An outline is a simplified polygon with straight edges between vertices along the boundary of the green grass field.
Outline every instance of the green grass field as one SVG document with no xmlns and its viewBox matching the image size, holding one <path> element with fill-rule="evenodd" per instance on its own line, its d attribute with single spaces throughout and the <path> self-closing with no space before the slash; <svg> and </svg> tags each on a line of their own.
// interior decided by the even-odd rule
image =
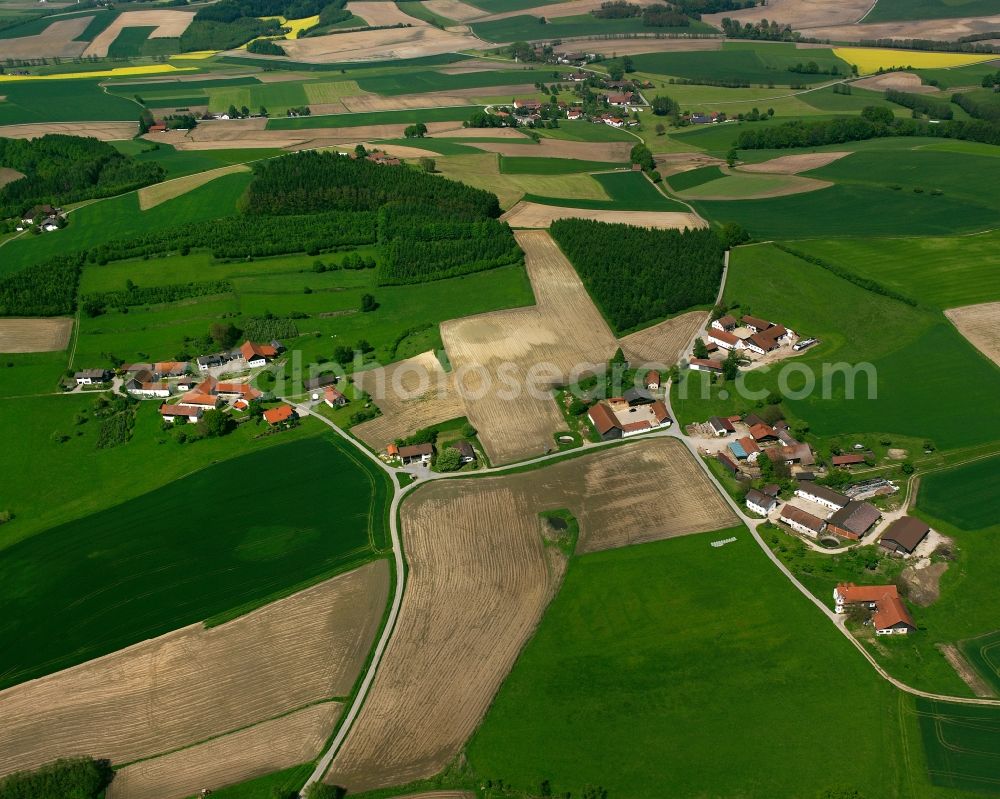
<svg viewBox="0 0 1000 799">
<path fill-rule="evenodd" d="M 524 200 L 555 206 L 591 209 L 648 211 L 670 211 L 685 212 L 689 210 L 685 205 L 664 195 L 640 172 L 624 171 L 622 172 L 598 173 L 592 176 L 602 187 L 610 199 L 606 200 L 581 199 L 569 197 L 551 197 L 525 193 Z"/>
<path fill-rule="evenodd" d="M 793 186 L 803 184 L 797 176 L 791 175 L 756 173 L 736 171 L 730 174 L 722 175 L 723 179 L 703 182 L 682 192 L 682 196 L 689 201 L 705 198 L 720 198 L 737 200 L 748 199 L 752 200 L 766 196 L 770 193 L 786 191 Z"/>
<path fill-rule="evenodd" d="M 470 0 L 469 4 L 490 14 L 529 9 L 554 3 L 561 2 L 561 0 Z"/>
<path fill-rule="evenodd" d="M 473 22 L 470 26 L 475 35 L 487 41 L 499 43 L 568 37 L 646 32 L 653 30 L 643 26 L 642 18 L 600 19 L 589 14 L 550 18 L 545 25 L 543 17 L 524 14 L 486 22 Z M 689 27 L 654 29 L 660 33 L 689 33 L 710 32 L 715 30 L 704 23 L 692 21 Z"/>
<path fill-rule="evenodd" d="M 1000 630 L 960 642 L 960 649 L 979 674 L 996 691 L 1000 691 Z"/>
<path fill-rule="evenodd" d="M 500 172 L 506 174 L 527 174 L 550 175 L 607 171 L 627 168 L 629 164 L 557 158 L 542 158 L 515 156 L 500 156 Z"/>
<path fill-rule="evenodd" d="M 419 0 L 404 0 L 406 1 L 396 3 L 400 10 L 409 15 L 417 19 L 423 20 L 441 28 L 449 27 L 460 24 L 456 21 L 440 15 L 430 10 L 424 3 Z"/>
<path fill-rule="evenodd" d="M 944 309 L 971 304 L 1000 300 L 1000 271 L 996 267 L 996 255 L 1000 246 L 1000 233 L 991 232 L 973 236 L 951 237 L 919 237 L 895 239 L 850 239 L 809 240 L 790 243 L 794 248 L 819 257 L 908 295 L 919 298 L 920 302 Z"/>
<path fill-rule="evenodd" d="M 959 17 L 985 16 L 998 13 L 996 4 L 990 0 L 879 0 L 871 11 L 865 18 L 865 23 L 911 20 L 944 19 Z"/>
<path fill-rule="evenodd" d="M 974 530 L 997 524 L 1000 517 L 1000 494 L 995 490 L 1000 479 L 1000 457 L 979 461 L 953 469 L 929 474 L 922 479 L 918 496 L 918 507 L 931 516 L 945 520 L 964 530 Z"/>
<path fill-rule="evenodd" d="M 557 139 L 571 141 L 586 141 L 601 142 L 624 141 L 636 142 L 636 137 L 624 129 L 617 129 L 607 125 L 583 121 L 568 121 L 562 120 L 557 128 L 539 129 L 534 132 L 545 138 Z"/>
<path fill-rule="evenodd" d="M 472 146 L 468 145 L 458 140 L 437 139 L 430 137 L 425 137 L 417 140 L 403 138 L 379 140 L 379 144 L 393 144 L 405 146 L 414 146 L 446 156 L 457 155 L 473 155 L 482 153 L 484 151 Z"/>
<path fill-rule="evenodd" d="M 672 190 L 677 191 L 683 191 L 726 177 L 718 166 L 707 166 L 690 170 L 669 176 L 666 180 Z"/>
<path fill-rule="evenodd" d="M 950 704 L 917 697 L 915 701 L 926 755 L 928 774 L 935 785 L 982 794 L 1000 794 L 1000 781 L 996 778 L 1000 770 L 1000 713 L 995 707 L 980 707 Z"/>
<path fill-rule="evenodd" d="M 880 433 L 933 440 L 940 450 L 1000 441 L 1000 418 L 984 412 L 1000 389 L 1000 371 L 987 361 L 936 311 L 917 309 L 861 288 L 822 269 L 766 244 L 739 248 L 732 253 L 724 300 L 741 303 L 741 311 L 776 319 L 801 334 L 820 337 L 823 344 L 794 359 L 796 366 L 810 367 L 816 387 L 807 393 L 805 376 L 792 374 L 787 377 L 784 407 L 789 414 L 806 422 L 816 438 L 851 434 Z M 673 407 L 682 424 L 704 420 L 713 414 L 754 410 L 754 400 L 728 396 L 733 384 L 708 386 L 702 373 L 684 372 L 685 378 L 675 390 Z M 877 398 L 869 400 L 869 381 L 862 370 L 855 381 L 855 399 L 847 399 L 845 378 L 829 373 L 827 392 L 823 390 L 823 364 L 872 364 L 877 379 Z M 744 376 L 747 389 L 767 391 L 779 388 L 779 369 L 764 373 L 756 369 Z M 966 420 L 975 417 L 980 421 L 969 425 Z"/>
<path fill-rule="evenodd" d="M 388 481 L 382 472 L 334 435 L 307 438 L 231 460 L 186 476 L 150 493 L 55 528 L 6 549 L 0 569 L 0 593 L 8 611 L 0 622 L 0 640 L 5 641 L 0 658 L 0 685 L 7 686 L 66 667 L 219 614 L 264 603 L 321 578 L 370 559 L 385 542 Z M 321 502 L 317 502 L 312 480 L 319 474 L 328 479 Z"/>
<path fill-rule="evenodd" d="M 94 79 L 75 79 L 28 82 L 3 83 L 1 94 L 4 98 L 0 103 L 0 125 L 47 122 L 103 121 L 136 121 L 141 109 L 134 101 L 105 93 Z"/>
<path fill-rule="evenodd" d="M 287 152 L 277 148 L 251 148 L 219 150 L 178 150 L 169 144 L 161 143 L 154 144 L 144 141 L 129 140 L 124 142 L 116 142 L 115 146 L 120 150 L 132 155 L 141 161 L 154 161 L 162 165 L 166 172 L 166 180 L 199 172 L 206 171 L 233 164 L 249 162 L 281 155 Z M 139 151 L 133 153 L 133 148 Z"/>
<path fill-rule="evenodd" d="M 304 764 L 258 777 L 236 784 L 213 790 L 211 795 L 219 799 L 273 799 L 277 796 L 287 797 L 292 795 L 304 785 L 312 770 L 314 764 Z M 189 799 L 201 799 L 200 795 L 194 795 Z"/>
<path fill-rule="evenodd" d="M 421 122 L 452 121 L 459 122 L 467 120 L 475 111 L 483 110 L 483 106 L 466 106 L 375 112 L 367 112 L 299 117 L 281 117 L 268 119 L 267 130 L 295 130 L 313 128 L 344 127 L 389 124 L 402 124 L 406 125 Z"/>
<path fill-rule="evenodd" d="M 562 588 L 468 747 L 468 762 L 481 778 L 500 778 L 518 789 L 536 791 L 543 780 L 551 780 L 553 795 L 578 794 L 587 784 L 604 786 L 610 797 L 651 798 L 664 796 L 817 797 L 826 789 L 857 790 L 859 796 L 925 796 L 930 791 L 919 771 L 920 753 L 915 740 L 906 751 L 897 695 L 769 563 L 743 527 L 573 558 Z M 850 755 L 830 763 L 830 746 L 846 728 L 851 731 Z M 713 549 L 708 542 L 734 535 L 737 542 Z"/>
<path fill-rule="evenodd" d="M 434 70 L 422 71 L 402 71 L 380 76 L 358 78 L 358 86 L 364 91 L 390 96 L 397 96 L 414 93 L 493 87 L 518 84 L 534 84 L 540 81 L 547 82 L 552 79 L 552 70 L 538 70 L 521 68 L 508 70 L 487 70 L 456 74 L 449 74 Z"/>
<path fill-rule="evenodd" d="M 151 33 L 157 29 L 154 25 L 150 27 L 129 27 L 123 28 L 113 42 L 108 46 L 108 58 L 130 58 L 137 57 L 143 54 L 143 49 Z"/>
<path fill-rule="evenodd" d="M 830 75 L 795 73 L 788 68 L 814 60 L 821 69 L 829 69 L 836 65 L 841 76 L 852 74 L 850 65 L 835 56 L 831 49 L 796 50 L 792 43 L 726 42 L 720 50 L 701 52 L 661 52 L 638 55 L 632 57 L 637 70 L 648 74 L 700 80 L 733 81 L 747 81 L 753 84 L 779 85 L 823 83 L 832 79 Z"/>
</svg>

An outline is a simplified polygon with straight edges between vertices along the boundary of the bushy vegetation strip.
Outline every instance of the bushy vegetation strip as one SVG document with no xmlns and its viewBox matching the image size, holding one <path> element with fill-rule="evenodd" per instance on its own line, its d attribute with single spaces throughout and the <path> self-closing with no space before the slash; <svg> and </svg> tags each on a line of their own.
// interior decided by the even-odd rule
<svg viewBox="0 0 1000 799">
<path fill-rule="evenodd" d="M 13 274 L 0 281 L 0 316 L 52 316 L 72 313 L 75 307 L 75 296 L 85 258 L 83 254 L 79 253 L 59 257 Z"/>
<path fill-rule="evenodd" d="M 953 118 L 953 112 L 949 104 L 936 101 L 925 96 L 890 89 L 885 92 L 886 100 L 938 120 L 949 120 Z"/>
<path fill-rule="evenodd" d="M 725 248 L 717 233 L 709 229 L 659 230 L 582 219 L 562 219 L 551 223 L 550 233 L 573 264 L 591 295 L 613 327 L 620 333 L 694 306 L 712 303 L 716 296 L 722 272 Z"/>
<path fill-rule="evenodd" d="M 91 758 L 74 758 L 58 760 L 32 771 L 16 772 L 0 779 L 0 799 L 40 799 L 47 797 L 66 799 L 97 799 L 113 778 L 114 774 L 107 760 L 95 760 Z"/>
<path fill-rule="evenodd" d="M 232 283 L 227 280 L 219 280 L 145 287 L 140 287 L 130 282 L 124 290 L 94 293 L 80 297 L 80 303 L 85 312 L 92 316 L 98 315 L 108 307 L 119 308 L 159 303 L 168 303 L 190 298 L 225 293 L 232 290 Z"/>
</svg>

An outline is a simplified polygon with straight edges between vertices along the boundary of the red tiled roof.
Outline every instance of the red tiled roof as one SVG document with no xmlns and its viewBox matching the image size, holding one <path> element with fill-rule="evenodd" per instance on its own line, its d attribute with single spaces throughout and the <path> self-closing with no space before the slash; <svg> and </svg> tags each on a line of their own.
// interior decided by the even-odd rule
<svg viewBox="0 0 1000 799">
<path fill-rule="evenodd" d="M 623 432 L 632 432 L 641 430 L 650 429 L 650 425 L 648 421 L 637 421 L 624 424 L 622 427 Z"/>
<path fill-rule="evenodd" d="M 342 392 L 331 386 L 325 389 L 324 394 L 325 399 L 330 402 L 336 402 L 345 398 Z"/>
<path fill-rule="evenodd" d="M 822 530 L 825 521 L 808 512 L 794 506 L 786 504 L 782 509 L 780 514 L 782 518 L 799 524 L 818 533 Z"/>
<path fill-rule="evenodd" d="M 215 396 L 199 393 L 196 389 L 183 395 L 182 400 L 183 404 L 214 408 L 218 400 Z"/>
<path fill-rule="evenodd" d="M 734 346 L 741 340 L 738 337 L 727 331 L 722 331 L 715 329 L 710 329 L 707 336 Z"/>
<path fill-rule="evenodd" d="M 647 385 L 653 383 L 659 385 L 660 381 L 660 373 L 654 370 L 650 370 L 646 375 L 645 381 Z"/>
<path fill-rule="evenodd" d="M 844 603 L 878 602 L 883 599 L 898 598 L 897 588 L 893 585 L 858 585 L 849 582 L 837 584 L 836 590 Z"/>
<path fill-rule="evenodd" d="M 268 424 L 276 424 L 292 418 L 295 414 L 294 408 L 288 405 L 282 405 L 275 408 L 266 410 L 263 415 Z"/>
<path fill-rule="evenodd" d="M 872 618 L 874 629 L 879 630 L 892 628 L 900 624 L 904 624 L 910 627 L 915 627 L 913 620 L 899 596 L 892 596 L 877 602 L 876 610 Z"/>
<path fill-rule="evenodd" d="M 202 413 L 203 409 L 186 405 L 172 405 L 164 403 L 160 408 L 160 414 L 164 416 L 176 416 L 197 417 Z"/>
<path fill-rule="evenodd" d="M 760 330 L 764 330 L 774 325 L 770 321 L 747 315 L 743 315 L 742 320 L 745 324 L 753 326 Z"/>
<path fill-rule="evenodd" d="M 240 348 L 243 358 L 248 361 L 260 358 L 272 358 L 278 353 L 273 346 L 247 341 Z"/>
<path fill-rule="evenodd" d="M 771 428 L 762 424 L 755 424 L 749 427 L 750 434 L 756 442 L 768 437 L 775 438 L 777 437 L 775 431 Z"/>
<path fill-rule="evenodd" d="M 722 364 L 718 361 L 709 359 L 691 358 L 688 363 L 716 371 L 722 371 Z"/>
<path fill-rule="evenodd" d="M 589 409 L 588 414 L 593 422 L 598 432 L 603 435 L 612 429 L 621 427 L 616 418 L 608 406 L 603 403 L 598 403 Z"/>
<path fill-rule="evenodd" d="M 650 404 L 650 409 L 654 416 L 660 424 L 670 420 L 669 414 L 665 405 L 664 402 L 657 400 Z"/>
<path fill-rule="evenodd" d="M 761 450 L 751 437 L 747 436 L 737 440 L 738 443 L 748 455 L 755 453 Z"/>
<path fill-rule="evenodd" d="M 399 449 L 396 444 L 392 443 L 387 445 L 386 450 L 387 455 L 392 456 L 397 456 L 399 453 Z"/>
<path fill-rule="evenodd" d="M 864 463 L 866 457 L 862 454 L 849 453 L 849 454 L 836 455 L 832 456 L 831 461 L 834 466 L 851 465 Z"/>
<path fill-rule="evenodd" d="M 214 392 L 221 394 L 235 394 L 249 400 L 261 397 L 263 393 L 248 383 L 240 383 L 230 382 L 228 383 L 219 383 L 214 386 Z"/>
</svg>

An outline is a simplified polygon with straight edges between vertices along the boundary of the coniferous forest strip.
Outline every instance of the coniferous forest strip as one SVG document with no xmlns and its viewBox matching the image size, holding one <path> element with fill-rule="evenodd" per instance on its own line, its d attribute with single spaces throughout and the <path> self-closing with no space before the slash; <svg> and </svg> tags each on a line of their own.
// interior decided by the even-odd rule
<svg viewBox="0 0 1000 799">
<path fill-rule="evenodd" d="M 550 233 L 575 267 L 588 290 L 616 332 L 621 333 L 692 307 L 712 303 L 716 296 L 722 273 L 725 248 L 717 233 L 709 229 L 661 230 L 579 219 L 562 219 L 551 223 Z"/>
</svg>

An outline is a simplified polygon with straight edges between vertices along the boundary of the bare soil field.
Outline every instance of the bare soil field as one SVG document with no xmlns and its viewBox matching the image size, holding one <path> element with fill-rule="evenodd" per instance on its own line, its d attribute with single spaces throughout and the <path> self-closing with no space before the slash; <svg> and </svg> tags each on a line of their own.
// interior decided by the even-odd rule
<svg viewBox="0 0 1000 799">
<path fill-rule="evenodd" d="M 490 139 L 501 138 L 522 141 L 527 141 L 527 136 L 516 129 L 510 128 L 486 129 L 458 127 L 450 130 L 440 131 L 436 135 L 442 138 L 455 138 Z M 533 149 L 533 145 L 529 145 L 524 148 L 530 152 Z"/>
<path fill-rule="evenodd" d="M 383 96 L 372 94 L 344 97 L 340 102 L 351 112 L 378 111 L 472 105 L 475 99 L 486 96 L 511 96 L 534 93 L 536 89 L 534 85 L 525 83 L 500 86 L 496 87 L 460 89 L 443 92 L 418 93 L 392 96 Z M 386 5 L 386 2 L 377 2 L 376 5 Z M 456 122 L 447 123 L 455 127 Z M 473 113 L 470 107 L 469 116 Z"/>
<path fill-rule="evenodd" d="M 969 663 L 955 644 L 939 643 L 936 646 L 959 676 L 969 687 L 977 697 L 994 697 L 995 693 Z"/>
<path fill-rule="evenodd" d="M 546 231 L 518 231 L 515 235 L 526 256 L 526 267 L 537 299 L 534 307 L 494 312 L 442 323 L 441 334 L 465 402 L 468 417 L 493 463 L 507 463 L 543 453 L 554 445 L 553 434 L 566 426 L 561 414 L 547 388 L 571 375 L 584 373 L 610 358 L 617 346 L 614 336 L 571 265 Z"/>
<path fill-rule="evenodd" d="M 516 228 L 547 228 L 555 219 L 572 218 L 591 219 L 654 228 L 693 228 L 706 226 L 705 221 L 693 213 L 677 212 L 643 212 L 578 209 L 544 205 L 530 202 L 520 202 L 500 218 Z"/>
<path fill-rule="evenodd" d="M 681 198 L 703 200 L 749 200 L 773 198 L 811 192 L 827 188 L 834 184 L 827 181 L 786 174 L 777 186 L 772 180 L 762 185 L 747 185 L 746 181 L 738 182 L 719 181 L 717 186 L 713 183 L 705 184 L 677 193 Z M 728 193 L 724 191 L 711 191 L 718 188 L 734 190 Z M 735 169 L 733 175 L 739 177 Z"/>
<path fill-rule="evenodd" d="M 213 790 L 307 762 L 318 756 L 342 710 L 341 703 L 328 702 L 303 709 L 291 714 L 164 756 L 130 765 L 118 771 L 107 792 L 107 799 L 179 799 L 198 794 L 204 787 Z"/>
<path fill-rule="evenodd" d="M 125 27 L 155 27 L 148 38 L 177 38 L 187 29 L 194 17 L 192 13 L 168 9 L 157 10 L 127 11 L 118 16 L 109 27 L 96 36 L 83 53 L 84 56 L 106 57 L 110 46 Z"/>
<path fill-rule="evenodd" d="M 425 0 L 424 6 L 433 13 L 458 22 L 465 22 L 486 16 L 484 11 L 459 0 Z"/>
<path fill-rule="evenodd" d="M 702 20 L 716 27 L 721 27 L 721 20 L 725 17 L 738 20 L 743 23 L 760 21 L 761 19 L 778 20 L 783 24 L 789 24 L 796 30 L 808 29 L 824 26 L 855 23 L 868 12 L 874 0 L 842 0 L 832 3 L 827 0 L 770 0 L 767 4 L 751 8 L 703 15 Z M 859 38 L 863 29 L 858 28 L 852 38 Z M 875 38 L 866 35 L 862 38 Z"/>
<path fill-rule="evenodd" d="M 0 167 L 0 188 L 2 188 L 6 185 L 22 178 L 26 176 L 15 169 L 4 167 Z"/>
<path fill-rule="evenodd" d="M 317 63 L 403 59 L 413 58 L 472 49 L 482 45 L 482 41 L 470 35 L 445 31 L 426 25 L 403 28 L 355 32 L 290 40 L 281 44 L 291 59 Z"/>
<path fill-rule="evenodd" d="M 701 52 L 721 49 L 723 39 L 645 38 L 616 39 L 612 40 L 594 38 L 585 40 L 575 39 L 564 46 L 576 50 L 582 49 L 591 52 L 595 50 L 609 54 L 613 51 L 617 56 L 664 52 Z M 594 42 L 593 46 L 587 43 Z"/>
<path fill-rule="evenodd" d="M 418 26 L 428 26 L 427 22 L 416 18 L 404 13 L 394 3 L 377 0 L 350 0 L 347 7 L 349 11 L 367 21 L 369 25 L 375 27 L 402 24 Z"/>
<path fill-rule="evenodd" d="M 946 310 L 945 314 L 963 336 L 988 358 L 1000 367 L 1000 302 L 991 302 Z"/>
<path fill-rule="evenodd" d="M 84 31 L 93 17 L 86 16 L 53 22 L 40 34 L 11 39 L 4 39 L 1 51 L 3 58 L 22 59 L 45 58 L 75 58 L 82 54 L 88 43 L 84 41 L 75 41 L 75 37 Z"/>
<path fill-rule="evenodd" d="M 353 378 L 356 385 L 372 396 L 383 415 L 352 428 L 352 433 L 374 450 L 382 451 L 386 445 L 398 438 L 406 437 L 423 428 L 465 415 L 464 403 L 456 388 L 454 371 L 446 374 L 434 352 L 429 352 L 380 368 L 355 373 Z"/>
<path fill-rule="evenodd" d="M 51 317 L 53 318 L 8 318 L 0 319 L 0 353 L 21 353 L 58 351 L 66 349 L 72 330 L 73 318 Z"/>
<path fill-rule="evenodd" d="M 127 140 L 133 137 L 139 128 L 136 122 L 74 122 L 72 123 L 29 123 L 0 126 L 0 136 L 10 138 L 20 138 L 31 139 L 54 133 L 96 138 L 105 141 Z"/>
<path fill-rule="evenodd" d="M 538 144 L 530 147 L 520 144 L 501 142 L 482 142 L 476 145 L 481 149 L 509 156 L 570 158 L 585 160 L 609 162 L 620 162 L 627 161 L 634 142 L 577 142 L 543 138 Z M 491 131 L 484 129 L 479 132 L 485 138 L 492 138 Z"/>
<path fill-rule="evenodd" d="M 587 551 L 716 529 L 733 523 L 735 518 L 685 447 L 675 439 L 644 440 L 521 474 L 480 479 L 440 481 L 418 490 L 404 505 L 403 532 L 411 571 L 397 626 L 365 704 L 326 780 L 344 785 L 352 792 L 398 784 L 433 775 L 453 759 L 478 724 L 561 579 L 563 564 L 556 548 L 542 545 L 546 526 L 537 513 L 567 506 L 581 522 L 580 550 Z"/>
<path fill-rule="evenodd" d="M 60 757 L 90 755 L 121 763 L 149 757 L 254 724 L 317 701 L 348 694 L 366 658 L 379 626 L 388 595 L 389 573 L 387 561 L 379 560 L 276 602 L 217 628 L 192 625 L 56 674 L 16 686 L 0 693 L 0 774 L 31 768 Z"/>
<path fill-rule="evenodd" d="M 851 152 L 821 152 L 782 156 L 761 163 L 738 166 L 738 171 L 756 173 L 763 173 L 791 175 L 810 170 L 819 168 L 851 154 Z"/>
<path fill-rule="evenodd" d="M 567 2 L 545 5 L 532 8 L 502 12 L 482 17 L 479 21 L 488 21 L 502 19 L 525 14 L 547 18 L 552 18 L 587 14 L 593 10 L 598 9 L 605 0 L 569 0 Z"/>
<path fill-rule="evenodd" d="M 168 200 L 173 199 L 197 188 L 219 177 L 238 172 L 247 172 L 251 169 L 244 164 L 236 164 L 194 174 L 145 187 L 137 191 L 140 210 L 147 210 Z"/>
<path fill-rule="evenodd" d="M 708 313 L 704 311 L 691 311 L 664 321 L 621 338 L 619 343 L 627 359 L 635 363 L 674 365 L 686 352 L 687 348 L 697 333 L 707 321 Z"/>
<path fill-rule="evenodd" d="M 933 86 L 923 84 L 919 75 L 903 71 L 896 71 L 870 76 L 853 82 L 853 86 L 874 91 L 883 91 L 890 89 L 914 93 L 933 93 L 938 90 Z"/>
<path fill-rule="evenodd" d="M 913 39 L 954 40 L 963 36 L 994 31 L 1000 28 L 1000 14 L 987 17 L 975 17 L 929 20 L 922 20 L 876 23 L 859 25 L 841 24 L 810 28 L 807 32 L 807 36 L 836 41 L 850 41 L 888 38 L 903 39 Z M 766 8 L 771 9 L 770 2 Z"/>
</svg>

